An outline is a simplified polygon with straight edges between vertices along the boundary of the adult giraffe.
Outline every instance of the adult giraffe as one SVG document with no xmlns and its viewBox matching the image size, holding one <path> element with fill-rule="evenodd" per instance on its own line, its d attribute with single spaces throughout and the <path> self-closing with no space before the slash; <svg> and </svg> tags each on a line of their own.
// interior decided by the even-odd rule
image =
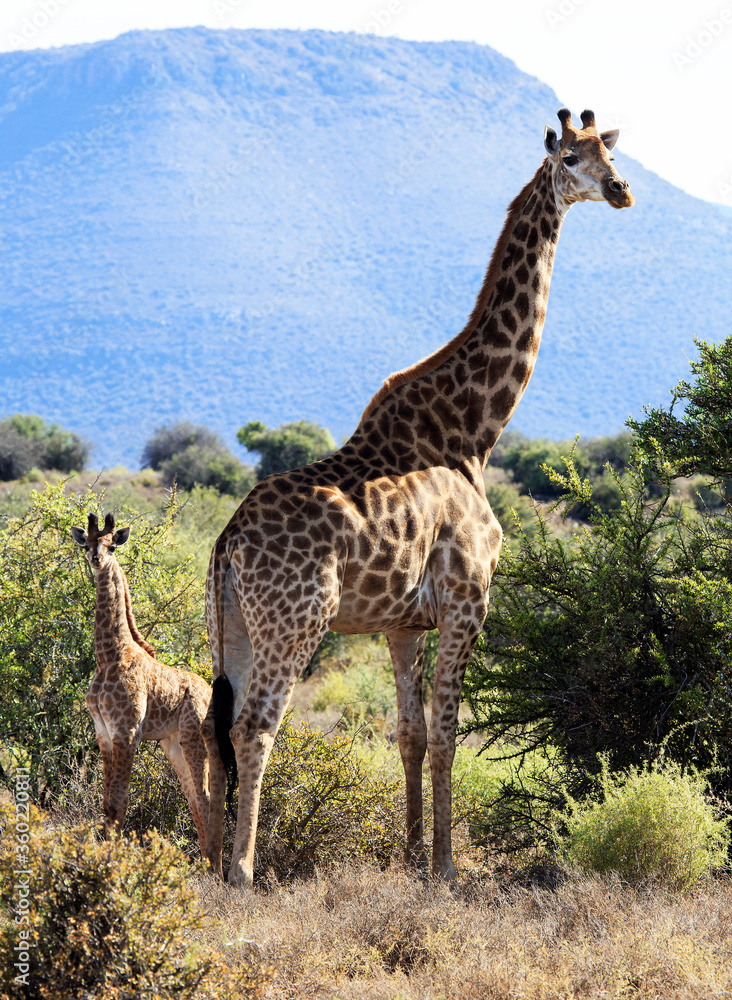
<svg viewBox="0 0 732 1000">
<path fill-rule="evenodd" d="M 565 212 L 575 201 L 604 200 L 616 208 L 632 206 L 634 198 L 610 161 L 618 130 L 598 134 L 592 111 L 582 112 L 582 128 L 573 127 L 569 110 L 561 109 L 562 139 L 548 126 L 545 131 L 546 160 L 511 205 L 474 310 L 464 330 L 434 355 L 390 377 L 369 403 L 352 438 L 332 456 L 301 469 L 268 477 L 249 494 L 216 542 L 209 567 L 206 607 L 213 656 L 214 694 L 203 729 L 210 757 L 210 804 L 207 853 L 212 869 L 222 876 L 223 811 L 227 770 L 236 762 L 240 783 L 238 816 L 229 882 L 251 885 L 261 778 L 295 682 L 329 628 L 346 634 L 385 631 L 396 675 L 399 746 L 405 771 L 407 794 L 407 861 L 426 866 L 422 813 L 422 766 L 428 744 L 433 786 L 434 824 L 433 874 L 452 880 L 455 873 L 451 855 L 451 776 L 460 693 L 466 662 L 486 615 L 490 579 L 498 559 L 503 533 L 486 500 L 482 471 L 489 453 L 513 413 L 532 373 L 541 337 L 555 249 Z M 422 698 L 421 671 L 426 629 L 440 629 L 430 733 L 427 737 Z"/>
</svg>

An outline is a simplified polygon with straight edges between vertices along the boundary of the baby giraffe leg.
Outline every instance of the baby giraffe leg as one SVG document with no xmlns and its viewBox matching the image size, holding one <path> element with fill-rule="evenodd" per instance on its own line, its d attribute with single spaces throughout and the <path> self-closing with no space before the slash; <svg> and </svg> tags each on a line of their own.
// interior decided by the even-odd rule
<svg viewBox="0 0 732 1000">
<path fill-rule="evenodd" d="M 202 854 L 205 848 L 206 823 L 201 807 L 197 787 L 181 743 L 180 733 L 174 733 L 163 738 L 160 742 L 167 757 L 176 772 L 193 817 Z"/>
<path fill-rule="evenodd" d="M 115 741 L 113 745 L 113 754 L 112 773 L 109 785 L 109 795 L 107 804 L 105 808 L 105 832 L 108 837 L 113 831 L 121 832 L 129 800 L 129 784 L 135 753 L 139 744 L 139 738 L 128 742 Z"/>
<path fill-rule="evenodd" d="M 110 791 L 113 773 L 114 761 L 114 752 L 112 740 L 94 699 L 87 694 L 86 703 L 94 721 L 96 739 L 101 753 L 103 766 L 103 814 L 106 827 L 110 798 Z"/>
</svg>

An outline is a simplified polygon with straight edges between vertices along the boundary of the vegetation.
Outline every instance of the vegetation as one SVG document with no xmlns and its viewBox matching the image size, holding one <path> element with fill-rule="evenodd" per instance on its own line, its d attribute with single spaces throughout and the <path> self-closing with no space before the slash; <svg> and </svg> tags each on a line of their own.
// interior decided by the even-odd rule
<svg viewBox="0 0 732 1000">
<path fill-rule="evenodd" d="M 677 475 L 692 475 L 696 473 L 708 473 L 717 483 L 732 479 L 732 336 L 718 345 L 696 340 L 700 356 L 690 364 L 694 382 L 682 380 L 674 390 L 672 404 L 668 410 L 650 408 L 644 421 L 628 421 L 637 434 L 640 446 L 647 455 L 654 456 L 661 462 L 669 462 Z M 685 405 L 680 417 L 673 412 L 680 401 Z"/>
<path fill-rule="evenodd" d="M 255 482 L 252 469 L 239 461 L 223 444 L 218 436 L 208 428 L 186 422 L 158 428 L 143 450 L 142 463 L 160 472 L 164 482 L 171 487 L 175 483 L 181 490 L 191 490 L 197 485 L 214 488 L 219 492 L 242 497 L 251 490 Z"/>
<path fill-rule="evenodd" d="M 359 727 L 367 724 L 373 728 L 382 729 L 387 721 L 395 722 L 396 708 L 396 693 L 393 670 L 385 641 L 374 642 L 372 638 L 363 637 L 352 641 L 343 659 L 325 668 L 310 702 L 312 709 L 317 712 L 324 712 L 329 708 L 334 708 L 349 725 Z"/>
<path fill-rule="evenodd" d="M 656 759 L 662 747 L 669 760 L 704 771 L 714 767 L 711 782 L 717 794 L 731 791 L 732 690 L 729 677 L 732 648 L 732 531 L 729 506 L 698 510 L 678 502 L 674 492 L 679 471 L 690 466 L 664 454 L 661 442 L 650 432 L 662 419 L 655 413 L 639 433 L 640 446 L 632 451 L 626 470 L 606 469 L 621 500 L 618 507 L 598 503 L 592 481 L 582 478 L 573 455 L 567 456 L 564 475 L 546 467 L 564 511 L 585 509 L 591 526 L 569 535 L 555 535 L 539 509 L 534 536 L 521 532 L 518 547 L 504 549 L 482 643 L 468 670 L 465 693 L 473 714 L 463 730 L 485 732 L 489 746 L 511 737 L 518 758 L 528 750 L 556 751 L 554 775 L 538 803 L 517 781 L 505 789 L 505 801 L 520 815 L 532 815 L 539 841 L 545 838 L 552 807 L 562 803 L 565 784 L 574 798 L 592 792 L 598 753 L 605 753 L 611 770 L 626 770 Z M 686 391 L 698 401 L 695 419 L 701 427 L 705 422 L 703 399 L 718 408 L 708 422 L 721 418 L 718 398 L 689 387 Z"/>
<path fill-rule="evenodd" d="M 14 760 L 30 765 L 33 785 L 41 790 L 41 798 L 58 792 L 73 763 L 87 755 L 94 745 L 93 727 L 83 699 L 95 668 L 93 633 L 95 594 L 90 569 L 69 536 L 71 525 L 85 525 L 89 510 L 103 517 L 102 499 L 89 489 L 77 496 L 66 494 L 62 482 L 31 494 L 30 506 L 22 517 L 11 517 L 0 530 L 0 684 L 6 693 L 0 704 L 1 767 L 6 768 Z M 172 547 L 172 532 L 179 508 L 177 496 L 172 492 L 159 520 L 146 520 L 131 508 L 114 511 L 119 524 L 132 524 L 133 532 L 120 557 L 135 598 L 135 613 L 139 627 L 164 662 L 195 669 L 208 650 L 200 589 L 187 562 L 163 555 Z"/>
<path fill-rule="evenodd" d="M 724 866 L 730 842 L 729 822 L 716 818 L 713 806 L 706 799 L 706 779 L 694 772 L 684 772 L 677 763 L 660 761 L 651 766 L 612 773 L 605 760 L 599 783 L 602 800 L 584 805 L 570 799 L 564 820 L 568 833 L 562 838 L 565 858 L 587 872 L 615 872 L 632 885 L 652 882 L 673 891 L 685 891 L 693 888 L 713 871 Z"/>
<path fill-rule="evenodd" d="M 310 464 L 331 454 L 336 448 L 336 444 L 327 430 L 311 422 L 302 420 L 284 424 L 275 429 L 269 429 L 262 423 L 258 421 L 249 422 L 238 431 L 237 436 L 241 444 L 250 451 L 260 454 L 260 461 L 256 468 L 256 474 L 258 481 L 274 473 L 284 472 Z"/>
<path fill-rule="evenodd" d="M 140 996 L 158 1000 L 209 1000 L 233 997 L 262 998 L 267 975 L 242 962 L 233 967 L 221 952 L 194 946 L 191 935 L 203 933 L 212 923 L 201 904 L 184 855 L 156 835 L 149 835 L 139 846 L 116 837 L 100 844 L 90 828 L 44 829 L 36 809 L 31 812 L 30 834 L 6 803 L 0 813 L 0 958 L 7 973 L 1 996 L 21 1000 L 56 1000 L 61 997 L 93 996 L 99 1000 L 137 1000 Z M 18 836 L 27 849 L 22 852 L 29 860 L 27 924 L 23 924 L 25 949 L 18 949 L 17 898 Z M 19 950 L 29 959 L 16 967 Z"/>
<path fill-rule="evenodd" d="M 0 708 L 0 775 L 10 789 L 16 764 L 30 765 L 32 794 L 55 811 L 32 831 L 38 859 L 33 933 L 43 937 L 31 996 L 258 996 L 265 987 L 271 996 L 498 997 L 508 995 L 714 996 L 732 990 L 728 954 L 732 939 L 728 884 L 704 879 L 724 862 L 731 838 L 714 810 L 732 790 L 732 514 L 725 492 L 732 468 L 724 450 L 729 422 L 727 348 L 701 345 L 694 382 L 682 383 L 670 411 L 653 411 L 628 434 L 564 446 L 504 435 L 494 453 L 485 489 L 508 538 L 496 576 L 484 635 L 467 671 L 462 729 L 469 741 L 457 749 L 453 772 L 454 826 L 461 877 L 453 896 L 400 871 L 404 800 L 392 675 L 384 638 L 328 636 L 312 663 L 323 668 L 296 689 L 296 711 L 316 713 L 306 725 L 289 716 L 278 737 L 264 779 L 255 865 L 258 894 L 229 893 L 189 865 L 197 841 L 178 781 L 162 754 L 152 744 L 136 756 L 126 833 L 160 832 L 139 846 L 95 840 L 101 795 L 101 771 L 83 698 L 93 667 L 91 575 L 69 539 L 69 527 L 110 509 L 135 530 L 122 555 L 141 628 L 165 661 L 207 671 L 202 584 L 210 547 L 238 502 L 211 473 L 219 439 L 208 430 L 181 424 L 155 432 L 144 458 L 164 476 L 189 468 L 185 501 L 175 490 L 162 505 L 154 472 L 108 477 L 109 495 L 68 483 L 8 488 L 0 537 L 0 681 L 8 693 Z M 270 432 L 259 423 L 242 428 L 239 439 L 262 456 L 257 476 L 315 460 L 336 446 L 326 431 L 301 421 Z M 0 898 L 0 952 L 9 957 L 14 939 L 7 877 Z M 425 696 L 429 700 L 438 642 L 430 632 L 425 660 Z M 428 831 L 432 793 L 426 767 L 423 790 Z M 224 846 L 231 851 L 234 822 L 228 819 Z M 677 897 L 648 893 L 648 886 L 662 887 Z M 688 405 L 679 418 L 672 411 L 680 398 Z M 49 969 L 44 947 L 58 955 Z"/>
<path fill-rule="evenodd" d="M 713 883 L 692 894 L 640 893 L 624 888 L 615 877 L 572 878 L 550 890 L 466 874 L 452 891 L 429 880 L 422 881 L 395 867 L 384 874 L 374 867 L 343 865 L 314 879 L 270 888 L 266 894 L 226 895 L 225 923 L 231 938 L 255 939 L 262 963 L 276 967 L 268 994 L 279 1000 L 296 997 L 351 1000 L 505 1000 L 509 997 L 584 1000 L 608 997 L 641 1000 L 709 1000 L 723 997 L 732 987 L 732 971 L 729 958 L 732 947 L 732 894 L 728 882 Z M 246 955 L 251 943 L 236 946 Z"/>
<path fill-rule="evenodd" d="M 614 437 L 601 437 L 582 442 L 555 442 L 542 439 L 529 440 L 518 434 L 505 434 L 490 457 L 491 464 L 505 470 L 521 493 L 545 500 L 557 499 L 562 493 L 561 481 L 553 477 L 552 473 L 561 475 L 565 468 L 565 456 L 572 452 L 575 469 L 580 477 L 589 479 L 593 485 L 593 501 L 604 511 L 620 507 L 621 495 L 615 474 L 621 474 L 630 461 L 632 435 L 626 431 Z M 581 505 L 574 509 L 574 515 L 587 518 L 589 510 Z"/>
<path fill-rule="evenodd" d="M 517 536 L 520 524 L 525 525 L 527 530 L 531 530 L 532 522 L 532 509 L 531 504 L 525 493 L 520 492 L 517 486 L 508 482 L 486 482 L 486 496 L 493 512 L 501 525 L 505 538 L 513 538 Z"/>
<path fill-rule="evenodd" d="M 20 479 L 27 476 L 34 470 L 55 470 L 65 473 L 81 470 L 86 466 L 91 446 L 74 433 L 64 430 L 58 424 L 48 425 L 40 416 L 18 414 L 0 421 L 0 480 L 5 481 Z"/>
<path fill-rule="evenodd" d="M 383 868 L 388 864 L 402 836 L 401 802 L 397 795 L 401 783 L 366 766 L 355 747 L 356 736 L 325 735 L 304 723 L 298 728 L 286 719 L 278 734 L 271 761 L 264 778 L 255 863 L 257 872 L 263 874 L 271 872 L 279 879 L 311 875 L 316 867 L 325 868 L 349 859 L 371 862 Z"/>
</svg>

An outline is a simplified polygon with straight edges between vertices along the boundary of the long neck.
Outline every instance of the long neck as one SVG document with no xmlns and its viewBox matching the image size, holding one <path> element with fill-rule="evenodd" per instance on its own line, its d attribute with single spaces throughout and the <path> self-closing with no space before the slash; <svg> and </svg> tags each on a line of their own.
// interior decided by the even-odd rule
<svg viewBox="0 0 732 1000">
<path fill-rule="evenodd" d="M 554 197 L 551 162 L 547 160 L 511 205 L 471 319 L 463 332 L 433 356 L 391 377 L 367 407 L 356 434 L 373 445 L 377 439 L 385 439 L 382 449 L 395 456 L 397 470 L 406 466 L 484 464 L 492 448 L 519 403 L 534 368 L 542 332 L 556 246 L 562 221 Z"/>
<path fill-rule="evenodd" d="M 116 559 L 111 559 L 108 565 L 96 575 L 95 646 L 97 660 L 100 665 L 116 661 L 121 651 L 133 644 L 133 636 L 128 623 L 126 593 L 126 582 L 124 574 Z"/>
</svg>

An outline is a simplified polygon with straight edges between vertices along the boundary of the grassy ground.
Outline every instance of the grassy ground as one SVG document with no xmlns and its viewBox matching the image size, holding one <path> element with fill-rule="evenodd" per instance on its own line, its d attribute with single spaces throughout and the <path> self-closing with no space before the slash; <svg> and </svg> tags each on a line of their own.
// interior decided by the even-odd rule
<svg viewBox="0 0 732 1000">
<path fill-rule="evenodd" d="M 732 990 L 732 888 L 729 882 L 715 882 L 690 897 L 670 897 L 651 888 L 637 893 L 611 880 L 574 878 L 553 890 L 508 885 L 493 879 L 464 877 L 454 890 L 416 879 L 397 867 L 383 873 L 368 867 L 344 866 L 305 882 L 244 894 L 203 881 L 200 892 L 219 921 L 220 934 L 233 952 L 276 969 L 267 996 L 291 1000 L 318 998 L 353 1000 L 520 1000 L 621 997 L 673 1000 L 730 997 Z"/>
</svg>

